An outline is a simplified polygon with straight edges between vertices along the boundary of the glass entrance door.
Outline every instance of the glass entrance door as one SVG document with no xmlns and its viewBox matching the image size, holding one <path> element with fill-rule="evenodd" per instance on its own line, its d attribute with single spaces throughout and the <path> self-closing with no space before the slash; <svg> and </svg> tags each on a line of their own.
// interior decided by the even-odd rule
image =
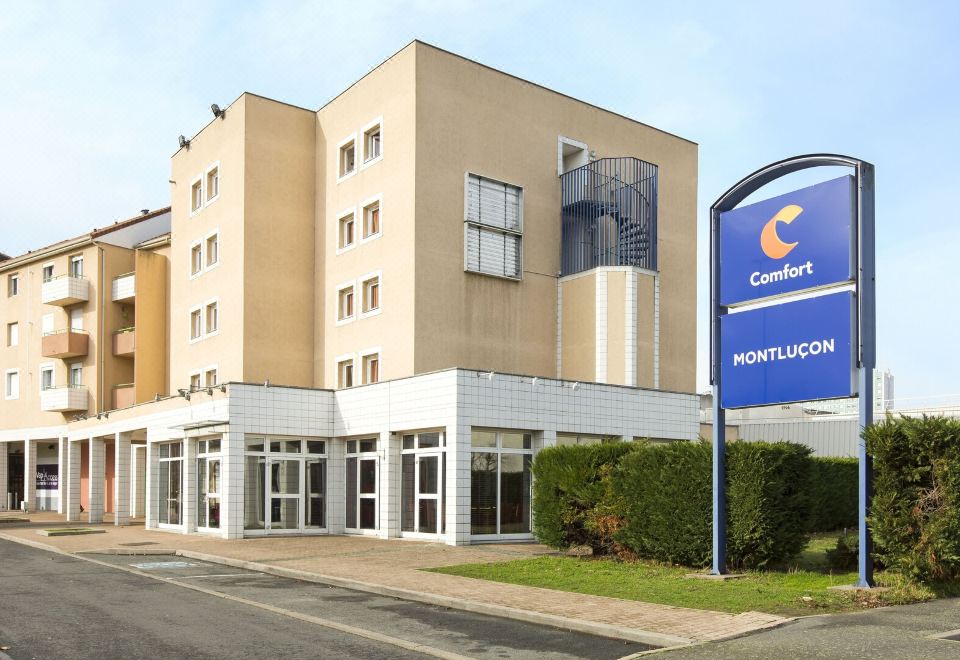
<svg viewBox="0 0 960 660">
<path fill-rule="evenodd" d="M 274 459 L 270 458 L 268 462 L 268 472 L 270 484 L 270 514 L 267 524 L 267 531 L 276 530 L 296 530 L 300 528 L 301 498 L 302 487 L 301 480 L 301 473 L 302 459 Z"/>
<path fill-rule="evenodd" d="M 438 535 L 444 533 L 444 497 L 445 489 L 444 434 L 440 432 L 423 432 L 403 436 L 401 459 L 401 531 L 406 534 L 415 535 Z"/>
<path fill-rule="evenodd" d="M 326 460 L 306 460 L 306 496 L 305 527 L 312 528 L 326 528 L 325 518 L 326 466 Z"/>
<path fill-rule="evenodd" d="M 244 501 L 244 533 L 250 536 L 267 533 L 287 534 L 299 531 L 317 532 L 326 530 L 326 439 L 249 436 L 245 440 Z"/>
<path fill-rule="evenodd" d="M 347 440 L 346 473 L 346 530 L 358 533 L 374 531 L 378 529 L 378 497 L 379 463 L 376 439 Z"/>
</svg>

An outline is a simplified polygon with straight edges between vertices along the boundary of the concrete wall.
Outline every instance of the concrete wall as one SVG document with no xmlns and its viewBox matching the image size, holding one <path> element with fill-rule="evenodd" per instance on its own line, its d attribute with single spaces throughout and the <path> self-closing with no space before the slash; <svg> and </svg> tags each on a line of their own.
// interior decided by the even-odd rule
<svg viewBox="0 0 960 660">
<path fill-rule="evenodd" d="M 169 373 L 168 353 L 169 349 L 168 336 L 169 312 L 168 284 L 169 278 L 169 247 L 161 251 L 136 250 L 136 298 L 135 321 L 136 343 L 134 364 L 135 401 L 139 403 L 151 400 L 158 394 L 164 395 L 168 393 Z"/>
<path fill-rule="evenodd" d="M 856 456 L 858 436 L 858 420 L 854 418 L 845 419 L 812 419 L 775 421 L 759 423 L 742 423 L 738 426 L 740 439 L 750 441 L 787 441 L 811 447 L 816 455 L 850 457 Z"/>
</svg>

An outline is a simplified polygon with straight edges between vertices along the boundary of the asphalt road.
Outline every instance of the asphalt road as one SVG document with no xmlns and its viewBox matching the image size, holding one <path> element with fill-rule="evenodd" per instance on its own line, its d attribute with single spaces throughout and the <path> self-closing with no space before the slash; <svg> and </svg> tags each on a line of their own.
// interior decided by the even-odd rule
<svg viewBox="0 0 960 660">
<path fill-rule="evenodd" d="M 427 653 L 445 652 L 476 658 L 618 658 L 651 648 L 637 643 L 631 643 L 304 582 L 173 556 L 90 556 L 111 566 L 32 548 L 0 539 L 0 645 L 13 660 L 32 658 L 152 658 L 378 658 L 427 657 L 409 644 L 424 645 Z M 138 570 L 161 579 L 135 574 L 118 568 Z M 379 636 L 375 639 L 364 636 L 367 631 Z M 199 592 L 189 585 L 215 593 Z"/>
</svg>

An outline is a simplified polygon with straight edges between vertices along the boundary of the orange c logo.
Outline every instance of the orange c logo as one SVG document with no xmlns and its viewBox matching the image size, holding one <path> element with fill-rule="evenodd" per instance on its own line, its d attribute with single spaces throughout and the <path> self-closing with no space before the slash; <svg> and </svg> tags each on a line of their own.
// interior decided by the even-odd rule
<svg viewBox="0 0 960 660">
<path fill-rule="evenodd" d="M 760 244 L 765 255 L 773 259 L 781 259 L 791 252 L 799 242 L 787 243 L 781 240 L 777 233 L 777 224 L 781 222 L 789 224 L 803 211 L 802 207 L 795 205 L 788 205 L 783 208 L 765 224 L 760 236 Z"/>
</svg>

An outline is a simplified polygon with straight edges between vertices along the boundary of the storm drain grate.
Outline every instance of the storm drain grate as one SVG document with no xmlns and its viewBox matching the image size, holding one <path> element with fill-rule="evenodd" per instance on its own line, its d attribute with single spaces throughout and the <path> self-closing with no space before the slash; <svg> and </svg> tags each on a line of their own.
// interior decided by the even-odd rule
<svg viewBox="0 0 960 660">
<path fill-rule="evenodd" d="M 121 543 L 117 545 L 127 547 L 136 547 L 153 545 L 157 545 L 159 542 L 130 542 L 128 543 Z"/>
</svg>

